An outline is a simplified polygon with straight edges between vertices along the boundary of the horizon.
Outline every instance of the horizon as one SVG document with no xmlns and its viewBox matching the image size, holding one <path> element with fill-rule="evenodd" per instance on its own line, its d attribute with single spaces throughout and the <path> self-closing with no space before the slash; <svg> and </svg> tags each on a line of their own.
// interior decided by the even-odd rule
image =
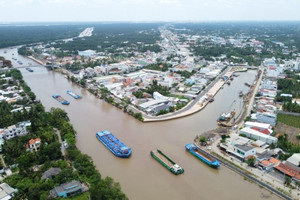
<svg viewBox="0 0 300 200">
<path fill-rule="evenodd" d="M 296 0 L 278 0 L 274 1 L 270 0 L 216 0 L 212 1 L 202 0 L 154 0 L 150 1 L 142 0 L 84 0 L 86 1 L 78 0 L 0 0 L 0 5 L 2 9 L 0 19 L 0 23 L 43 22 L 135 22 L 194 22 L 253 21 L 300 21 L 300 16 L 298 9 L 300 6 L 300 1 Z"/>
</svg>

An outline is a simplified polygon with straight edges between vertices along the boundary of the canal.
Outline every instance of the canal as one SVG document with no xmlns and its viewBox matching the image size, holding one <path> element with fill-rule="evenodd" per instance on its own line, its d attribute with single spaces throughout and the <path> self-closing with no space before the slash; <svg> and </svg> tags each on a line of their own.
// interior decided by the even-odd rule
<svg viewBox="0 0 300 200">
<path fill-rule="evenodd" d="M 221 113 L 230 111 L 234 109 L 238 112 L 242 104 L 238 95 L 241 90 L 245 93 L 250 89 L 244 85 L 245 82 L 252 83 L 257 71 L 250 71 L 243 73 L 239 73 L 239 77 L 234 78 L 230 86 L 225 85 L 215 97 L 215 101 L 211 103 L 203 110 L 193 115 L 184 118 L 161 122 L 147 123 L 142 123 L 118 109 L 92 95 L 86 90 L 77 86 L 60 74 L 46 69 L 42 66 L 33 68 L 34 72 L 29 72 L 24 69 L 20 69 L 25 80 L 48 111 L 52 107 L 59 107 L 66 111 L 77 133 L 77 146 L 82 152 L 91 156 L 97 168 L 103 176 L 110 176 L 120 183 L 123 190 L 130 199 L 135 200 L 171 199 L 175 200 L 192 199 L 210 200 L 214 199 L 247 200 L 267 198 L 272 199 L 280 199 L 268 191 L 251 182 L 247 181 L 241 176 L 223 166 L 218 170 L 213 169 L 205 165 L 185 150 L 185 145 L 193 141 L 196 135 L 199 135 L 205 131 L 217 128 L 216 120 Z M 95 133 L 102 130 L 109 130 L 134 151 L 129 159 L 121 159 L 116 157 L 101 144 L 95 137 Z M 150 156 L 150 151 L 157 148 L 161 150 L 172 159 L 185 169 L 184 174 L 176 176 L 169 172 Z M 14 57 L 22 61 L 24 66 L 34 61 L 17 55 L 17 48 L 7 48 L 4 54 L 4 49 L 0 49 L 0 55 L 8 59 Z M 68 106 L 63 106 L 50 96 L 56 93 L 60 94 L 72 103 Z M 77 101 L 65 93 L 70 89 L 84 97 Z M 14 66 L 20 65 L 12 59 Z"/>
</svg>

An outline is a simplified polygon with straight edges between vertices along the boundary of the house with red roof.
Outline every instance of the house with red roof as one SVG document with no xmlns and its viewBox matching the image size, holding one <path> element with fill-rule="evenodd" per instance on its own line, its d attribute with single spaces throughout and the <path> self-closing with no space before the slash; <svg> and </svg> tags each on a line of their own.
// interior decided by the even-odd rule
<svg viewBox="0 0 300 200">
<path fill-rule="evenodd" d="M 30 139 L 27 144 L 26 146 L 26 150 L 31 151 L 37 151 L 40 147 L 41 143 L 41 139 L 39 138 L 35 138 L 37 139 Z"/>
</svg>

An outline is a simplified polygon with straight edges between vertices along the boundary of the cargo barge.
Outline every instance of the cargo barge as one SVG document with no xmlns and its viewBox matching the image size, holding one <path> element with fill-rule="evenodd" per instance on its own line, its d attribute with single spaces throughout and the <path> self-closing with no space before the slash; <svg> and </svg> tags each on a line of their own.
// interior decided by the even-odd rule
<svg viewBox="0 0 300 200">
<path fill-rule="evenodd" d="M 132 151 L 131 148 L 128 147 L 115 137 L 110 131 L 105 130 L 96 133 L 96 136 L 100 142 L 102 142 L 115 156 L 123 158 L 127 158 L 131 155 Z"/>
<path fill-rule="evenodd" d="M 62 95 L 54 94 L 56 95 L 52 95 L 52 97 L 62 104 L 64 105 L 68 105 L 71 103 L 60 96 Z"/>
<path fill-rule="evenodd" d="M 176 175 L 178 175 L 184 172 L 184 169 L 177 164 L 163 153 L 159 150 L 158 149 L 150 152 L 152 157 L 171 172 Z"/>
<path fill-rule="evenodd" d="M 67 90 L 67 92 L 65 92 L 74 98 L 77 99 L 82 98 L 82 96 L 77 94 L 76 94 L 70 90 Z"/>
<path fill-rule="evenodd" d="M 220 164 L 217 160 L 213 158 L 203 150 L 199 148 L 199 147 L 194 144 L 190 143 L 185 146 L 186 150 L 188 150 L 191 154 L 195 156 L 204 163 L 213 168 L 217 168 L 221 165 Z"/>
</svg>

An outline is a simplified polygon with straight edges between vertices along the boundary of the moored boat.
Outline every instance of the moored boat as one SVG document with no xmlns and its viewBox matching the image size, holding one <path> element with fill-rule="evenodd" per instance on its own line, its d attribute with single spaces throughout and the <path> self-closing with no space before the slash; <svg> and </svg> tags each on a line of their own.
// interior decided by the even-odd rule
<svg viewBox="0 0 300 200">
<path fill-rule="evenodd" d="M 68 105 L 71 103 L 60 96 L 62 95 L 57 94 L 53 94 L 55 95 L 52 95 L 52 97 L 62 104 L 64 105 Z"/>
<path fill-rule="evenodd" d="M 31 69 L 32 68 L 26 67 L 25 69 L 30 72 L 31 72 L 35 71 Z"/>
<path fill-rule="evenodd" d="M 228 121 L 234 117 L 235 116 L 235 112 L 233 111 L 229 113 L 222 113 L 221 115 L 218 119 L 218 121 Z"/>
<path fill-rule="evenodd" d="M 186 150 L 188 150 L 191 154 L 195 156 L 200 160 L 206 164 L 213 168 L 217 168 L 221 165 L 220 164 L 217 160 L 213 158 L 203 150 L 198 147 L 197 145 L 190 143 L 185 146 Z"/>
<path fill-rule="evenodd" d="M 130 156 L 132 152 L 131 148 L 130 148 L 123 143 L 114 136 L 110 131 L 105 130 L 96 133 L 96 136 L 100 142 L 102 142 L 115 156 L 123 158 L 126 158 Z"/>
<path fill-rule="evenodd" d="M 239 97 L 242 97 L 244 95 L 242 91 L 239 92 Z"/>
<path fill-rule="evenodd" d="M 77 99 L 82 98 L 82 96 L 75 93 L 70 90 L 67 90 L 67 92 L 65 92 L 74 98 Z"/>
<path fill-rule="evenodd" d="M 157 149 L 150 152 L 152 157 L 156 160 L 162 165 L 174 174 L 177 175 L 178 175 L 184 172 L 184 169 L 177 164 L 167 156 L 161 151 Z"/>
</svg>

